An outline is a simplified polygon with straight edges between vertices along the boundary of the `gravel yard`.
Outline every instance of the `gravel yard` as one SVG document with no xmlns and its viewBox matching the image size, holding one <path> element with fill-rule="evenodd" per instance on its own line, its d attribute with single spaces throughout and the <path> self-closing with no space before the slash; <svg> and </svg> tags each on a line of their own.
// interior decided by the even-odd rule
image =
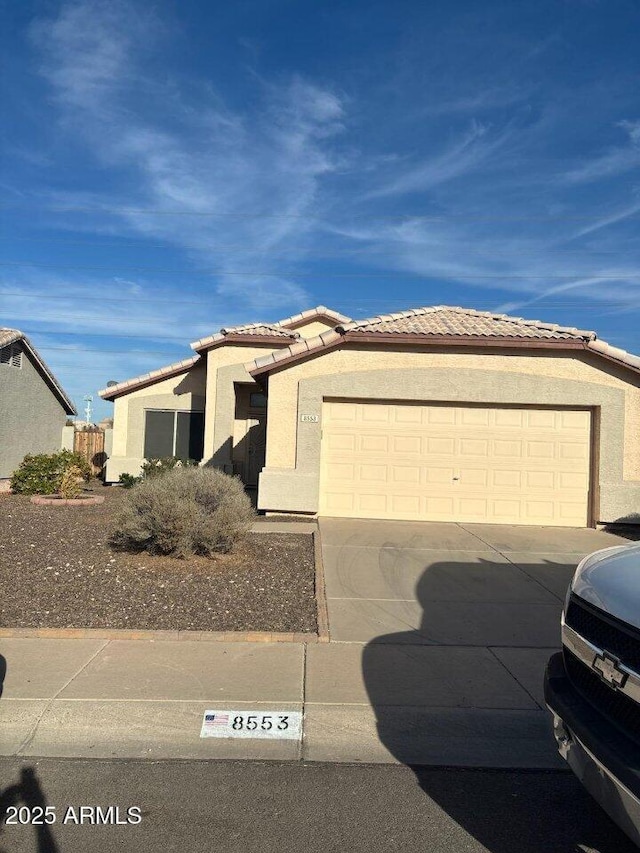
<svg viewBox="0 0 640 853">
<path fill-rule="evenodd" d="M 104 505 L 78 508 L 35 506 L 24 496 L 0 495 L 0 628 L 94 628 L 293 632 L 316 631 L 313 542 L 308 534 L 253 533 L 234 553 L 210 559 L 197 557 L 186 560 L 120 552 L 109 547 L 107 533 L 111 511 L 126 494 L 122 489 L 94 486 L 95 492 L 106 497 Z"/>
</svg>

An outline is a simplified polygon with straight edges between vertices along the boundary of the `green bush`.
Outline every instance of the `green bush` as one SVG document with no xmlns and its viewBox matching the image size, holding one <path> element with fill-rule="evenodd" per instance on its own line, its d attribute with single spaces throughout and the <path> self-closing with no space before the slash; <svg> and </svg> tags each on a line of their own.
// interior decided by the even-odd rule
<svg viewBox="0 0 640 853">
<path fill-rule="evenodd" d="M 86 458 L 80 454 L 68 450 L 64 450 L 58 453 L 50 454 L 27 455 L 13 474 L 10 483 L 12 492 L 22 494 L 53 494 L 58 492 L 64 474 L 67 468 L 74 466 L 78 468 L 83 479 L 87 481 L 91 478 L 92 470 L 90 465 Z"/>
<path fill-rule="evenodd" d="M 126 489 L 130 489 L 141 481 L 142 477 L 137 477 L 128 473 L 121 473 L 119 477 L 119 483 L 122 487 Z"/>
<path fill-rule="evenodd" d="M 142 479 L 148 479 L 164 475 L 175 468 L 197 466 L 198 462 L 194 460 L 181 460 L 177 457 L 173 456 L 172 457 L 154 458 L 145 461 L 142 467 Z"/>
<path fill-rule="evenodd" d="M 160 477 L 150 477 L 126 495 L 113 520 L 109 539 L 113 545 L 127 550 L 142 551 L 185 558 L 194 554 L 210 556 L 217 552 L 227 552 L 247 534 L 255 517 L 255 513 L 239 479 L 215 469 L 196 467 L 176 467 Z"/>
</svg>

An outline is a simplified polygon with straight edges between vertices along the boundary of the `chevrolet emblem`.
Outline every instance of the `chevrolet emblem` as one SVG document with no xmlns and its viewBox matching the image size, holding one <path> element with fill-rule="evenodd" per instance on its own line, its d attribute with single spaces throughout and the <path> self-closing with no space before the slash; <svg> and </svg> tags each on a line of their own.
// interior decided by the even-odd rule
<svg viewBox="0 0 640 853">
<path fill-rule="evenodd" d="M 606 653 L 596 655 L 592 664 L 592 667 L 608 685 L 614 689 L 622 689 L 626 683 L 628 675 L 621 668 L 620 661 Z"/>
</svg>

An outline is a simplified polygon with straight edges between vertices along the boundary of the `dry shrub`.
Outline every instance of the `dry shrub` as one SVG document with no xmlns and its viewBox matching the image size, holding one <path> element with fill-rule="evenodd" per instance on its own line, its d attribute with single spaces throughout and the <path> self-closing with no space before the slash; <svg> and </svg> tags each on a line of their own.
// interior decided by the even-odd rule
<svg viewBox="0 0 640 853">
<path fill-rule="evenodd" d="M 81 491 L 80 486 L 78 481 L 82 479 L 82 472 L 79 467 L 75 465 L 70 465 L 64 472 L 61 479 L 59 490 L 60 495 L 66 500 L 77 499 L 80 495 Z"/>
<path fill-rule="evenodd" d="M 146 480 L 127 493 L 113 521 L 110 539 L 113 545 L 126 549 L 185 558 L 193 554 L 209 556 L 215 553 L 228 552 L 249 532 L 255 513 L 239 479 L 231 477 L 216 469 L 178 467 L 157 478 Z"/>
</svg>

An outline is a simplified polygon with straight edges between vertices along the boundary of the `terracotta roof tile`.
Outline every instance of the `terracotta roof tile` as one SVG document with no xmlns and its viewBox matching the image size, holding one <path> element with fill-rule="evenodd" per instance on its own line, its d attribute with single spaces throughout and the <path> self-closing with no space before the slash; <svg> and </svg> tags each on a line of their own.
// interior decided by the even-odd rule
<svg viewBox="0 0 640 853">
<path fill-rule="evenodd" d="M 451 306 L 434 306 L 414 309 L 341 324 L 307 341 L 308 351 L 301 351 L 291 346 L 274 352 L 272 360 L 268 362 L 260 358 L 246 367 L 252 373 L 262 372 L 268 364 L 275 364 L 302 357 L 308 352 L 315 352 L 333 344 L 342 336 L 348 335 L 352 339 L 357 339 L 357 335 L 382 336 L 397 335 L 399 341 L 406 335 L 423 335 L 431 340 L 440 335 L 444 338 L 459 337 L 509 340 L 580 341 L 584 343 L 585 347 L 615 360 L 627 366 L 640 371 L 640 357 L 611 346 L 598 339 L 595 332 L 496 313 Z"/>
<path fill-rule="evenodd" d="M 304 321 L 309 321 L 316 317 L 326 317 L 327 319 L 335 321 L 335 324 L 351 322 L 350 318 L 323 305 L 320 305 L 279 321 L 276 325 L 283 327 L 295 325 Z"/>
<path fill-rule="evenodd" d="M 4 327 L 0 327 L 0 346 L 5 346 L 13 342 L 22 338 L 23 334 L 18 330 Z"/>
<path fill-rule="evenodd" d="M 98 394 L 104 399 L 108 400 L 134 390 L 162 379 L 177 375 L 188 370 L 200 361 L 201 355 L 196 355 L 187 359 L 166 366 L 133 378 L 123 381 L 99 391 Z"/>
<path fill-rule="evenodd" d="M 595 338 L 595 333 L 506 315 L 447 306 L 436 306 L 379 316 L 342 325 L 338 328 L 343 332 L 373 334 L 415 334 L 451 336 L 484 337 L 547 339 L 565 340 L 570 339 L 590 340 Z"/>
<path fill-rule="evenodd" d="M 319 306 L 302 312 L 274 323 L 259 322 L 224 328 L 215 334 L 191 343 L 191 348 L 197 351 L 222 344 L 228 336 L 269 337 L 283 338 L 283 342 L 289 340 L 294 341 L 299 339 L 300 335 L 289 327 L 317 317 L 325 317 L 338 323 L 349 323 L 351 319 L 324 306 Z"/>
</svg>

